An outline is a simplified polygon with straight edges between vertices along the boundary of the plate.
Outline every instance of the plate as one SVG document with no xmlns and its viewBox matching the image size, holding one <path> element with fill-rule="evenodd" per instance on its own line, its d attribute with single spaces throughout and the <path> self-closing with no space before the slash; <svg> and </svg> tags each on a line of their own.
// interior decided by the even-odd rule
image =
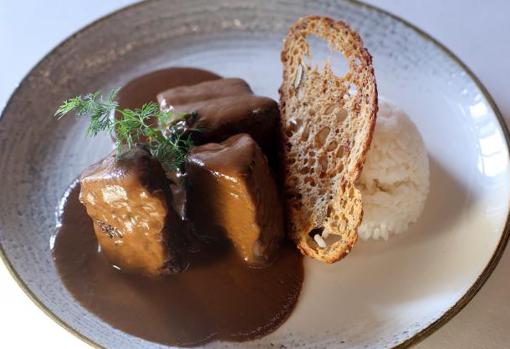
<svg viewBox="0 0 510 349">
<path fill-rule="evenodd" d="M 431 171 L 431 189 L 422 217 L 408 232 L 385 241 L 360 242 L 349 257 L 340 263 L 328 266 L 307 259 L 305 263 L 305 281 L 300 300 L 289 320 L 269 336 L 247 343 L 212 343 L 208 347 L 264 348 L 270 346 L 293 348 L 385 348 L 410 346 L 444 324 L 472 298 L 493 270 L 507 242 L 510 194 L 509 137 L 501 116 L 488 93 L 466 66 L 442 45 L 412 25 L 378 9 L 353 1 L 263 1 L 193 0 L 189 1 L 149 1 L 134 5 L 99 20 L 72 36 L 46 56 L 27 76 L 9 100 L 0 120 L 0 228 L 1 255 L 20 285 L 35 302 L 54 319 L 92 345 L 108 348 L 160 348 L 164 346 L 134 337 L 110 327 L 76 303 L 59 280 L 50 251 L 51 237 L 55 227 L 55 207 L 67 187 L 86 166 L 107 154 L 112 147 L 107 137 L 99 137 L 92 142 L 84 137 L 85 123 L 72 120 L 53 121 L 52 114 L 62 100 L 75 95 L 121 85 L 135 76 L 163 67 L 185 65 L 205 68 L 227 76 L 238 76 L 246 79 L 257 93 L 275 98 L 281 79 L 280 50 L 286 30 L 293 21 L 303 15 L 326 15 L 347 21 L 360 33 L 373 56 L 380 95 L 392 100 L 409 114 L 423 136 L 429 155 Z"/>
</svg>

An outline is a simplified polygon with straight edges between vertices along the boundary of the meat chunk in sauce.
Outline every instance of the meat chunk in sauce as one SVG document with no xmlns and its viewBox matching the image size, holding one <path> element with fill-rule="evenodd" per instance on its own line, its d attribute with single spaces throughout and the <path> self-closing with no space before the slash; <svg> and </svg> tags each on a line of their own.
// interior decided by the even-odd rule
<svg viewBox="0 0 510 349">
<path fill-rule="evenodd" d="M 189 185 L 188 200 L 188 210 L 198 235 L 203 234 L 224 234 L 230 240 L 240 256 L 252 267 L 264 267 L 271 263 L 277 255 L 277 251 L 284 234 L 284 221 L 282 207 L 277 188 L 266 158 L 255 141 L 247 134 L 241 134 L 232 137 L 220 144 L 212 143 L 196 147 L 191 150 L 186 163 L 187 177 Z"/>
<path fill-rule="evenodd" d="M 181 222 L 174 211 L 167 204 L 168 182 L 159 163 L 150 157 L 146 151 L 140 148 L 135 148 L 117 159 L 115 153 L 85 170 L 80 177 L 81 189 L 80 198 L 93 222 L 95 233 L 102 251 L 112 264 L 124 270 L 141 272 L 152 275 L 180 272 L 186 268 L 186 235 Z"/>
<path fill-rule="evenodd" d="M 224 78 L 215 80 L 202 82 L 197 84 L 186 86 L 181 86 L 168 89 L 158 94 L 157 98 L 161 108 L 163 110 L 173 107 L 186 105 L 196 103 L 204 102 L 215 99 L 224 97 L 246 95 L 254 95 L 249 85 L 243 80 L 239 78 Z"/>
<path fill-rule="evenodd" d="M 187 127 L 191 130 L 191 135 L 195 144 L 203 144 L 211 142 L 221 142 L 236 134 L 247 133 L 255 140 L 269 159 L 271 165 L 275 164 L 275 156 L 277 152 L 277 129 L 280 117 L 278 105 L 274 100 L 266 97 L 255 96 L 248 85 L 244 80 L 236 78 L 228 78 L 203 82 L 195 85 L 173 88 L 158 94 L 157 98 L 161 108 L 165 111 L 171 107 L 178 112 L 196 112 L 195 116 L 187 119 Z"/>
</svg>

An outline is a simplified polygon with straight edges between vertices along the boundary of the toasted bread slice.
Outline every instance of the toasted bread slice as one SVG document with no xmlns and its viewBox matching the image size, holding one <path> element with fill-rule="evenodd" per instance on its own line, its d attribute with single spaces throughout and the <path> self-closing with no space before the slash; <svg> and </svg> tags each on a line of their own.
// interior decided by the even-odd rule
<svg viewBox="0 0 510 349">
<path fill-rule="evenodd" d="M 360 192 L 355 185 L 362 169 L 371 140 L 377 112 L 377 90 L 371 55 L 363 46 L 360 36 L 344 23 L 324 17 L 313 16 L 299 19 L 291 26 L 285 39 L 281 58 L 283 65 L 283 81 L 280 91 L 282 129 L 282 170 L 289 221 L 289 234 L 303 254 L 328 263 L 336 262 L 349 253 L 357 239 L 357 229 L 362 219 L 362 200 Z M 349 71 L 343 76 L 336 76 L 329 62 L 325 63 L 322 70 L 310 63 L 311 52 L 307 36 L 316 36 L 326 41 L 332 53 L 345 56 Z"/>
</svg>

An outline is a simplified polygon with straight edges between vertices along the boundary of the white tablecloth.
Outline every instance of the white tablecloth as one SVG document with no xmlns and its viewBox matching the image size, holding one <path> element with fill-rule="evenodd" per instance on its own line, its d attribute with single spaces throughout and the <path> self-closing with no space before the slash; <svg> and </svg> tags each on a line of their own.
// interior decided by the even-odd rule
<svg viewBox="0 0 510 349">
<path fill-rule="evenodd" d="M 446 45 L 468 65 L 487 87 L 506 118 L 510 119 L 510 0 L 367 0 L 372 4 L 388 10 L 408 20 L 429 33 Z M 134 1 L 130 0 L 44 0 L 26 0 L 20 1 L 0 0 L 0 110 L 4 106 L 10 94 L 30 68 L 63 39 L 93 20 Z M 510 304 L 507 300 L 510 292 L 510 249 L 503 257 L 499 265 L 485 286 L 467 307 L 450 322 L 416 347 L 423 348 L 510 348 Z M 26 297 L 0 262 L 0 348 L 46 348 L 61 349 L 90 347 L 55 323 Z"/>
</svg>

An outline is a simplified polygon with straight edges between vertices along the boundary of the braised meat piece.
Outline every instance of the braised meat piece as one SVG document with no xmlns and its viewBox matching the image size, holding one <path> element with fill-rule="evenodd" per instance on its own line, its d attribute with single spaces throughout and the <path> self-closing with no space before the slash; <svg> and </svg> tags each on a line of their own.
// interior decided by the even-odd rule
<svg viewBox="0 0 510 349">
<path fill-rule="evenodd" d="M 158 94 L 157 98 L 161 108 L 165 110 L 172 108 L 178 112 L 196 112 L 194 116 L 187 119 L 186 126 L 190 131 L 195 144 L 203 144 L 211 142 L 221 142 L 236 134 L 247 133 L 255 140 L 269 159 L 271 166 L 275 163 L 279 118 L 279 111 L 278 104 L 272 99 L 265 97 L 255 96 L 248 85 L 244 80 L 236 78 L 227 78 L 203 82 L 195 85 L 173 88 Z"/>
<path fill-rule="evenodd" d="M 284 222 L 283 211 L 277 188 L 266 158 L 255 141 L 247 134 L 238 134 L 219 144 L 211 143 L 193 148 L 190 153 L 186 162 L 187 178 L 189 184 L 188 197 L 188 212 L 198 235 L 209 237 L 222 234 L 230 240 L 240 256 L 252 267 L 264 267 L 271 263 L 277 255 L 278 248 L 284 235 Z"/>
<path fill-rule="evenodd" d="M 143 148 L 136 148 L 118 158 L 113 154 L 82 172 L 80 179 L 81 187 L 80 198 L 93 222 L 96 236 L 102 251 L 111 263 L 124 270 L 137 271 L 152 275 L 181 272 L 187 265 L 186 250 L 187 244 L 186 233 L 179 218 L 167 203 L 169 185 L 161 166 Z"/>
<path fill-rule="evenodd" d="M 156 96 L 162 110 L 165 110 L 173 106 L 185 105 L 193 103 L 205 102 L 210 100 L 224 97 L 246 95 L 254 95 L 249 85 L 243 80 L 239 78 L 224 78 L 215 80 L 202 82 L 193 85 L 174 87 L 161 92 Z"/>
</svg>

